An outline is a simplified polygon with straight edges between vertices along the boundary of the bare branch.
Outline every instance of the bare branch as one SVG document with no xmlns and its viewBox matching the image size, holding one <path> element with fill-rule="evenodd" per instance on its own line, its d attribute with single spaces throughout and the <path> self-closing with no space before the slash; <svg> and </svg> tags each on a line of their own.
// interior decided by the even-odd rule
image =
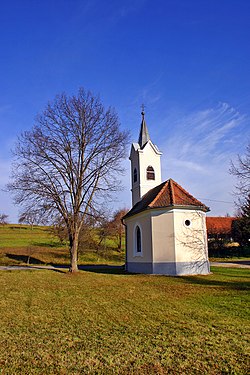
<svg viewBox="0 0 250 375">
<path fill-rule="evenodd" d="M 231 160 L 231 166 L 229 170 L 229 173 L 233 175 L 237 178 L 238 184 L 234 187 L 236 188 L 235 195 L 241 197 L 245 200 L 250 192 L 250 144 L 247 145 L 245 157 L 244 155 L 242 158 L 239 154 L 235 163 Z"/>
<path fill-rule="evenodd" d="M 101 202 L 104 191 L 108 194 L 119 189 L 118 175 L 123 172 L 121 161 L 125 156 L 128 139 L 128 133 L 120 130 L 120 126 L 117 115 L 111 108 L 105 110 L 99 99 L 95 97 L 89 92 L 80 89 L 77 95 L 70 97 L 65 94 L 58 95 L 53 102 L 49 103 L 42 114 L 37 117 L 34 127 L 29 131 L 23 133 L 19 138 L 14 152 L 15 160 L 12 177 L 12 181 L 7 186 L 14 195 L 15 202 L 24 206 L 26 211 L 41 211 L 45 216 L 53 218 L 60 215 L 63 219 L 67 228 L 70 245 L 72 271 L 77 269 L 77 246 L 79 233 L 85 216 L 90 210 L 94 210 L 97 202 Z"/>
<path fill-rule="evenodd" d="M 3 213 L 0 213 L 0 225 L 3 225 L 1 226 L 8 224 L 8 215 Z"/>
</svg>

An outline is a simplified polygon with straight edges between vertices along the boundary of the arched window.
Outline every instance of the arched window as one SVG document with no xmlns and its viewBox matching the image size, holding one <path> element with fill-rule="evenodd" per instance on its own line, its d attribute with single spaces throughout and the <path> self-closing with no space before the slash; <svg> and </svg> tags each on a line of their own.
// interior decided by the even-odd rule
<svg viewBox="0 0 250 375">
<path fill-rule="evenodd" d="M 136 251 L 137 253 L 141 253 L 142 249 L 141 242 L 141 231 L 138 225 L 136 228 Z"/>
<path fill-rule="evenodd" d="M 133 178 L 134 183 L 137 182 L 137 169 L 135 168 L 134 167 Z"/>
<path fill-rule="evenodd" d="M 147 169 L 147 180 L 155 180 L 155 172 L 152 166 L 148 166 Z"/>
</svg>

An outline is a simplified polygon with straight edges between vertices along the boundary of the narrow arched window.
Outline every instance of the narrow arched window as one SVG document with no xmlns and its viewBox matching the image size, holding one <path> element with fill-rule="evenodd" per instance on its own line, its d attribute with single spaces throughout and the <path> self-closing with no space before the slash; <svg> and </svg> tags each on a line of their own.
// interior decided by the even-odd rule
<svg viewBox="0 0 250 375">
<path fill-rule="evenodd" d="M 133 178 L 134 183 L 137 182 L 137 169 L 135 168 L 134 167 Z"/>
<path fill-rule="evenodd" d="M 139 253 L 140 253 L 142 249 L 141 246 L 141 231 L 138 225 L 136 228 L 136 252 Z"/>
<path fill-rule="evenodd" d="M 148 166 L 147 169 L 147 180 L 155 180 L 155 172 L 152 166 Z"/>
</svg>

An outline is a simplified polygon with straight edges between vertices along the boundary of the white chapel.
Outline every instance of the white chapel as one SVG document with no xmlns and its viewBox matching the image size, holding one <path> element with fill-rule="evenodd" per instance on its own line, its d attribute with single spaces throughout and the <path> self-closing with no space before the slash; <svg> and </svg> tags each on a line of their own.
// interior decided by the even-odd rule
<svg viewBox="0 0 250 375">
<path fill-rule="evenodd" d="M 210 270 L 208 256 L 206 226 L 206 212 L 210 210 L 204 204 L 197 200 L 172 179 L 162 182 L 161 177 L 161 153 L 155 144 L 151 141 L 145 119 L 145 115 L 143 110 L 138 143 L 133 143 L 131 147 L 130 159 L 131 163 L 132 208 L 123 218 L 126 230 L 126 270 L 129 272 L 155 274 L 174 275 L 208 274 Z"/>
</svg>

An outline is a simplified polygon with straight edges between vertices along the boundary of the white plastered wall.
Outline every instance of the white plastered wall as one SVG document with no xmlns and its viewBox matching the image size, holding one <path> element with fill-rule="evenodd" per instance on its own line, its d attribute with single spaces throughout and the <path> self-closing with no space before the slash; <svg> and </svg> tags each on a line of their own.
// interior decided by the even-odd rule
<svg viewBox="0 0 250 375">
<path fill-rule="evenodd" d="M 173 212 L 174 217 L 175 239 L 175 254 L 176 262 L 199 262 L 208 260 L 208 256 L 207 243 L 205 213 L 201 211 L 195 210 L 174 209 Z M 187 226 L 185 223 L 188 220 L 191 224 Z"/>
<path fill-rule="evenodd" d="M 152 262 L 152 237 L 150 212 L 140 214 L 136 215 L 130 218 L 125 219 L 125 223 L 127 227 L 127 262 L 136 262 L 141 263 Z M 135 228 L 138 224 L 141 230 L 142 242 L 142 254 L 138 255 L 135 255 L 135 237 L 134 239 Z"/>
<path fill-rule="evenodd" d="M 134 206 L 142 197 L 145 194 L 151 189 L 161 183 L 161 159 L 160 161 L 161 153 L 154 146 L 150 140 L 143 149 L 140 149 L 139 144 L 133 143 L 131 149 L 130 157 L 131 163 L 131 167 L 132 205 Z M 147 173 L 146 171 L 148 166 L 153 166 L 155 173 L 155 180 L 147 180 Z M 135 167 L 137 170 L 137 182 L 134 183 L 133 177 Z"/>
<path fill-rule="evenodd" d="M 153 238 L 152 243 L 153 243 L 152 247 L 153 251 L 153 262 L 175 262 L 175 247 L 174 224 L 174 214 L 172 211 L 160 210 L 152 210 L 151 215 L 152 219 L 152 234 Z"/>
<path fill-rule="evenodd" d="M 132 206 L 134 206 L 140 199 L 140 182 L 139 184 L 140 179 L 139 160 L 139 156 L 138 151 L 139 145 L 137 144 L 132 144 L 130 155 L 131 167 L 131 182 L 132 202 Z M 137 180 L 138 181 L 134 182 L 134 171 L 135 167 L 137 171 Z"/>
<path fill-rule="evenodd" d="M 151 142 L 150 140 L 146 145 L 143 150 L 139 150 L 139 158 L 140 180 L 140 191 L 141 197 L 146 194 L 149 190 L 156 186 L 157 186 L 162 182 L 161 179 L 161 163 L 160 156 L 161 158 L 161 153 L 156 151 L 154 147 Z M 147 180 L 147 173 L 146 171 L 148 166 L 152 166 L 154 168 L 155 174 L 155 180 Z"/>
</svg>

